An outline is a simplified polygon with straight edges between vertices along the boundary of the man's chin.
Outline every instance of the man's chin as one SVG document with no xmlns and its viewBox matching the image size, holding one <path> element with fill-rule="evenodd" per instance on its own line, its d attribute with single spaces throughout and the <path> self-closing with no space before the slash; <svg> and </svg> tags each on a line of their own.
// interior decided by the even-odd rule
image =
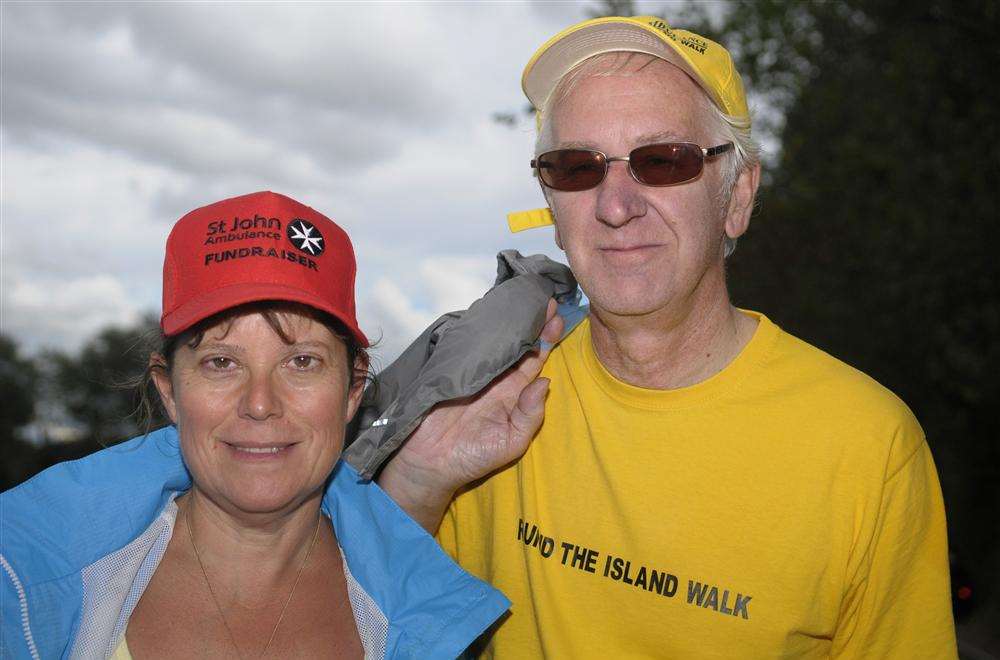
<svg viewBox="0 0 1000 660">
<path fill-rule="evenodd" d="M 623 317 L 638 317 L 650 315 L 662 309 L 667 306 L 667 296 L 650 294 L 647 286 L 643 291 L 639 286 L 632 290 L 620 288 L 589 297 L 592 310 L 599 314 L 603 313 Z"/>
</svg>

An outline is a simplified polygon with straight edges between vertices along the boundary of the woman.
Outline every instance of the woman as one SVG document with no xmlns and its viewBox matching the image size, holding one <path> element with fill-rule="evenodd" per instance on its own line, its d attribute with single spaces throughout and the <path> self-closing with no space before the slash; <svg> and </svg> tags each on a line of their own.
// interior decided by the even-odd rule
<svg viewBox="0 0 1000 660">
<path fill-rule="evenodd" d="M 357 410 L 367 369 L 366 341 L 354 317 L 354 253 L 347 234 L 325 216 L 282 195 L 264 192 L 222 201 L 189 213 L 175 225 L 167 242 L 163 287 L 163 349 L 151 357 L 149 372 L 173 425 L 77 461 L 58 465 L 0 496 L 2 539 L 0 548 L 3 657 L 159 658 L 174 657 L 455 657 L 510 605 L 498 592 L 457 568 L 428 536 L 373 484 L 361 482 L 349 466 L 339 461 L 345 424 Z"/>
</svg>

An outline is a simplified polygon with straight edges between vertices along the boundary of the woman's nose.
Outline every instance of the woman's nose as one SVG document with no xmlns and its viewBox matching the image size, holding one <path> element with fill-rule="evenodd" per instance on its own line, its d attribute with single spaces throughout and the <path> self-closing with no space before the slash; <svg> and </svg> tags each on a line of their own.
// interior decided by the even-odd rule
<svg viewBox="0 0 1000 660">
<path fill-rule="evenodd" d="M 280 397 L 276 387 L 269 373 L 252 374 L 245 386 L 245 390 L 241 399 L 239 411 L 240 415 L 256 420 L 262 421 L 272 417 L 280 417 L 282 413 L 282 406 Z"/>
</svg>

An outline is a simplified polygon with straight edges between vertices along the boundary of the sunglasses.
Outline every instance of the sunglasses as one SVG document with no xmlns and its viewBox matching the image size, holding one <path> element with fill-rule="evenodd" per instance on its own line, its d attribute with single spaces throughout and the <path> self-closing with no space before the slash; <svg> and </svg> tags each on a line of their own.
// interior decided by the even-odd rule
<svg viewBox="0 0 1000 660">
<path fill-rule="evenodd" d="M 734 145 L 730 142 L 707 149 L 693 143 L 681 142 L 648 144 L 633 150 L 626 156 L 610 157 L 600 151 L 581 149 L 559 149 L 544 153 L 530 162 L 544 185 L 554 190 L 570 192 L 587 190 L 598 186 L 606 177 L 610 161 L 626 161 L 633 178 L 640 183 L 651 186 L 668 186 L 683 183 L 696 178 L 702 173 L 705 160 L 733 149 Z"/>
</svg>

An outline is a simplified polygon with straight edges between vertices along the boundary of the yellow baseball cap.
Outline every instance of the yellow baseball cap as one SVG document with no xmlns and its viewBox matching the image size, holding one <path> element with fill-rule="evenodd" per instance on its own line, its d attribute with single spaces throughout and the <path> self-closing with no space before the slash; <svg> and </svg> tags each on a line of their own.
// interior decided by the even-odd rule
<svg viewBox="0 0 1000 660">
<path fill-rule="evenodd" d="M 535 108 L 543 109 L 560 80 L 571 70 L 590 57 L 608 52 L 642 52 L 658 57 L 680 68 L 704 89 L 713 102 L 725 113 L 748 123 L 750 119 L 742 81 L 727 50 L 719 44 L 693 32 L 671 28 L 665 20 L 654 16 L 607 17 L 588 20 L 574 25 L 557 34 L 540 47 L 526 65 L 522 77 L 522 89 Z M 512 232 L 552 224 L 551 214 L 547 208 L 508 214 L 508 223 Z"/>
</svg>

